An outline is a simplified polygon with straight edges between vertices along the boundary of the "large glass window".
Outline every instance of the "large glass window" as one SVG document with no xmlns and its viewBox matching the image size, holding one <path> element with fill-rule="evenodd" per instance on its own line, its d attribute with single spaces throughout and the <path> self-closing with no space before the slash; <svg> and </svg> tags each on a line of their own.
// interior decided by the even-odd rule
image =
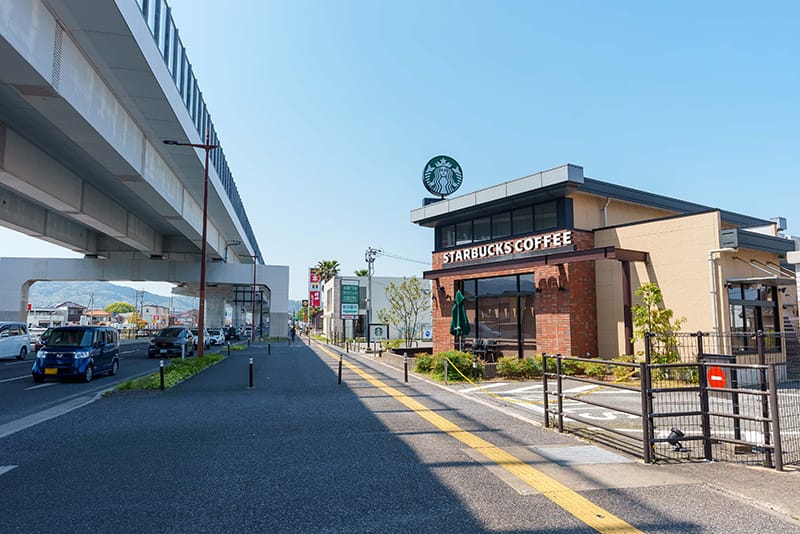
<svg viewBox="0 0 800 534">
<path fill-rule="evenodd" d="M 490 217 L 482 217 L 474 220 L 473 227 L 473 241 L 475 242 L 486 241 L 492 238 L 491 230 L 491 222 Z"/>
<path fill-rule="evenodd" d="M 536 205 L 534 209 L 535 219 L 535 230 L 543 230 L 553 228 L 557 226 L 557 208 L 555 200 L 547 203 Z"/>
<path fill-rule="evenodd" d="M 534 274 L 529 274 L 466 280 L 461 281 L 456 285 L 463 293 L 472 331 L 471 336 L 488 344 L 492 353 L 489 357 L 494 359 L 504 356 L 518 356 L 533 355 L 536 348 L 535 337 L 536 332 L 534 307 L 535 295 Z"/>
<path fill-rule="evenodd" d="M 455 229 L 455 225 L 448 225 L 440 229 L 440 247 L 445 248 L 452 247 L 456 245 Z"/>
<path fill-rule="evenodd" d="M 765 333 L 765 351 L 770 352 L 781 351 L 780 338 L 775 334 L 780 332 L 779 317 L 777 310 L 777 288 L 760 284 L 743 284 L 735 283 L 728 285 L 729 309 L 729 324 L 732 336 L 731 337 L 732 350 L 739 352 L 755 352 L 757 348 L 756 332 L 761 331 Z"/>
<path fill-rule="evenodd" d="M 492 216 L 492 238 L 501 238 L 511 236 L 511 212 L 505 212 Z"/>
<path fill-rule="evenodd" d="M 472 243 L 472 221 L 465 221 L 467 222 L 458 223 L 456 226 L 456 245 L 464 245 Z"/>
<path fill-rule="evenodd" d="M 531 234 L 534 230 L 533 215 L 533 211 L 531 207 L 524 207 L 526 208 L 515 209 L 512 213 L 512 227 L 514 235 Z"/>
</svg>

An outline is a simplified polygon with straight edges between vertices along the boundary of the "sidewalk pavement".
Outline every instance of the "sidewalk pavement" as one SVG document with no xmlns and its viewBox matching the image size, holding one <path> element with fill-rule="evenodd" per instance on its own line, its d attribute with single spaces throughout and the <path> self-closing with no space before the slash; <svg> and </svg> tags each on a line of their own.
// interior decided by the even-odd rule
<svg viewBox="0 0 800 534">
<path fill-rule="evenodd" d="M 728 494 L 736 496 L 755 505 L 789 516 L 800 522 L 800 465 L 786 465 L 783 472 L 762 467 L 722 462 L 695 461 L 683 463 L 651 464 L 652 471 L 667 472 L 679 475 Z M 541 421 L 533 419 L 528 412 L 515 408 L 513 404 L 487 402 L 474 397 L 467 397 L 489 408 L 513 413 L 515 418 L 524 419 L 534 426 L 543 427 Z M 357 351 L 360 356 L 378 361 L 388 367 L 403 369 L 403 357 L 389 352 L 385 353 L 379 358 L 377 354 Z M 429 381 L 437 386 L 451 390 L 456 394 L 455 388 L 437 382 Z M 616 454 L 626 454 L 614 449 Z M 576 437 L 575 442 L 583 443 Z M 337 347 L 333 347 L 336 351 L 342 351 Z M 418 376 L 424 379 L 423 374 Z"/>
</svg>

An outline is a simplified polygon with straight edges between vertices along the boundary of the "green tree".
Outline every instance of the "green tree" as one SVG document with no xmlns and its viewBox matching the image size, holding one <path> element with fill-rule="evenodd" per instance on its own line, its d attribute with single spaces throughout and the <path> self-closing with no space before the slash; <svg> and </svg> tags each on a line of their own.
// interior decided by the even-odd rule
<svg viewBox="0 0 800 534">
<path fill-rule="evenodd" d="M 635 295 L 640 297 L 642 303 L 632 306 L 634 330 L 632 341 L 643 340 L 647 332 L 653 334 L 650 340 L 651 348 L 651 362 L 656 363 L 674 363 L 680 360 L 675 333 L 679 331 L 686 322 L 686 317 L 674 318 L 674 311 L 663 307 L 663 294 L 656 283 L 645 283 L 636 290 Z"/>
<path fill-rule="evenodd" d="M 116 313 L 127 313 L 132 312 L 136 309 L 133 305 L 126 302 L 113 302 L 104 308 L 105 311 L 113 314 Z"/>
<path fill-rule="evenodd" d="M 323 283 L 335 277 L 339 274 L 340 268 L 339 262 L 335 260 L 320 260 L 316 266 L 317 273 Z"/>
<path fill-rule="evenodd" d="M 128 324 L 132 324 L 136 325 L 136 329 L 142 329 L 147 327 L 147 322 L 142 319 L 138 313 L 134 312 L 129 316 L 128 320 Z"/>
<path fill-rule="evenodd" d="M 368 276 L 368 269 L 357 269 L 355 270 L 354 271 L 354 275 L 358 277 L 364 277 Z"/>
<path fill-rule="evenodd" d="M 406 346 L 410 346 L 411 342 L 416 336 L 418 328 L 421 326 L 419 322 L 420 314 L 431 308 L 430 296 L 429 291 L 425 289 L 421 280 L 415 277 L 408 279 L 404 278 L 400 284 L 390 283 L 384 292 L 389 303 L 389 309 L 383 309 L 378 312 L 378 317 L 382 322 L 394 325 L 402 332 L 405 340 Z"/>
</svg>

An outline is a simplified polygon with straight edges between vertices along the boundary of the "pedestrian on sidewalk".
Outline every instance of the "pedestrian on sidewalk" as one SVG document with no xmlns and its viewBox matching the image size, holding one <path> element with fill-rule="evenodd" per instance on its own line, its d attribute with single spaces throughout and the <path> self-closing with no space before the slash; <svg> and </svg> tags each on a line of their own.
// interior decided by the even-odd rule
<svg viewBox="0 0 800 534">
<path fill-rule="evenodd" d="M 296 333 L 296 329 L 294 325 L 293 324 L 290 330 L 290 347 L 295 341 Z"/>
</svg>

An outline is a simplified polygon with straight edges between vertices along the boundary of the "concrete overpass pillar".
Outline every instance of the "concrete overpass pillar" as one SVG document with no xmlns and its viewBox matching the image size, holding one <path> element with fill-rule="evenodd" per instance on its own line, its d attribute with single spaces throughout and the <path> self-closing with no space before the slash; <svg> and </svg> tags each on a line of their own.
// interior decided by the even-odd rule
<svg viewBox="0 0 800 534">
<path fill-rule="evenodd" d="M 207 328 L 220 328 L 224 325 L 225 313 L 225 307 L 226 299 L 224 295 L 214 292 L 207 293 L 206 295 L 205 318 L 205 324 Z"/>
</svg>

